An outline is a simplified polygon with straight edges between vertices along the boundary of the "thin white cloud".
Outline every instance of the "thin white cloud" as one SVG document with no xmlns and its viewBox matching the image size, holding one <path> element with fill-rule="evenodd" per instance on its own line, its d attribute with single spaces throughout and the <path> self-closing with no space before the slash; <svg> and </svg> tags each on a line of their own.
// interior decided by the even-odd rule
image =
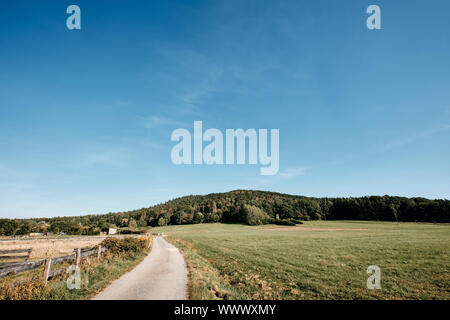
<svg viewBox="0 0 450 320">
<path fill-rule="evenodd" d="M 88 165 L 100 165 L 119 166 L 125 163 L 128 158 L 128 153 L 123 150 L 119 149 L 101 149 L 94 152 L 82 154 L 83 164 Z"/>
<path fill-rule="evenodd" d="M 90 155 L 85 156 L 85 164 L 90 165 L 112 165 L 116 166 L 121 164 L 123 157 L 118 157 L 114 155 L 108 154 L 94 154 Z"/>
<path fill-rule="evenodd" d="M 289 179 L 304 175 L 306 171 L 306 168 L 300 167 L 302 168 L 288 168 L 280 172 L 279 175 L 284 178 Z"/>
<path fill-rule="evenodd" d="M 145 127 L 150 129 L 163 126 L 184 126 L 183 122 L 172 119 L 167 117 L 159 116 L 149 116 L 145 118 Z"/>
<path fill-rule="evenodd" d="M 75 168 L 84 167 L 94 166 L 98 165 L 115 166 L 120 166 L 125 164 L 130 157 L 131 152 L 128 148 L 117 146 L 112 146 L 100 144 L 91 143 L 87 143 L 76 147 L 73 154 L 65 159 L 65 164 Z"/>
<path fill-rule="evenodd" d="M 361 150 L 358 154 L 347 154 L 340 156 L 335 157 L 334 160 L 329 161 L 322 164 L 317 164 L 313 167 L 316 169 L 322 167 L 343 165 L 356 161 L 361 160 L 363 157 L 368 156 L 380 154 L 399 148 L 403 147 L 409 144 L 413 143 L 418 140 L 428 138 L 433 136 L 439 133 L 446 131 L 450 129 L 450 124 L 444 124 L 446 125 L 441 125 L 431 128 L 423 130 L 417 133 L 412 134 L 407 137 L 400 138 L 394 139 L 376 147 L 373 147 Z"/>
<path fill-rule="evenodd" d="M 301 167 L 293 167 L 280 170 L 278 174 L 270 176 L 259 176 L 255 185 L 247 187 L 249 189 L 256 188 L 260 188 L 264 189 L 274 185 L 282 185 L 288 181 L 304 175 L 309 168 Z"/>
<path fill-rule="evenodd" d="M 394 140 L 385 144 L 381 150 L 382 151 L 387 151 L 392 149 L 395 148 L 404 146 L 422 138 L 426 138 L 447 130 L 450 129 L 450 124 L 446 124 L 448 125 L 442 125 L 416 133 L 406 138 Z"/>
<path fill-rule="evenodd" d="M 194 106 L 198 104 L 204 103 L 208 95 L 215 90 L 212 85 L 206 84 L 204 84 L 190 90 L 188 92 L 181 96 L 181 101 L 186 104 L 189 105 L 194 105 Z"/>
</svg>

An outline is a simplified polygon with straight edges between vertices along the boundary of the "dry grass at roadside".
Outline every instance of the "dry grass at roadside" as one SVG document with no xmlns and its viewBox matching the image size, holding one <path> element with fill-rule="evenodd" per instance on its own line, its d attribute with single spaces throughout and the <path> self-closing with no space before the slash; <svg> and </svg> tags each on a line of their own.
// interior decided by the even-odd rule
<svg viewBox="0 0 450 320">
<path fill-rule="evenodd" d="M 171 243 L 178 247 L 183 255 L 188 267 L 188 275 L 189 279 L 188 286 L 188 298 L 192 300 L 225 300 L 242 299 L 245 297 L 242 295 L 221 277 L 218 271 L 190 245 L 180 240 L 170 239 Z"/>
</svg>

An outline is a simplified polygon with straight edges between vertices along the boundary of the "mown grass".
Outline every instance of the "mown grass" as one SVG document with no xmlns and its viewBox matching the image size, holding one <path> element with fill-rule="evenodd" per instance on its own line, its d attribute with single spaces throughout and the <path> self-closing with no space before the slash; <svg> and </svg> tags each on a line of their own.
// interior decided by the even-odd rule
<svg viewBox="0 0 450 320">
<path fill-rule="evenodd" d="M 104 289 L 113 281 L 118 278 L 123 274 L 131 270 L 147 256 L 151 249 L 152 242 L 149 242 L 145 249 L 133 252 L 114 253 L 110 251 L 103 254 L 100 260 L 93 258 L 89 258 L 83 259 L 80 267 L 81 273 L 81 284 L 80 289 L 69 289 L 66 282 L 70 275 L 65 273 L 50 280 L 46 286 L 42 281 L 31 281 L 31 277 L 39 277 L 39 270 L 32 273 L 22 274 L 18 276 L 5 278 L 0 280 L 0 300 L 72 300 L 89 299 Z M 52 270 L 62 267 L 67 267 L 69 264 L 52 266 Z"/>
<path fill-rule="evenodd" d="M 191 299 L 450 299 L 450 224 L 440 224 L 342 221 L 316 221 L 293 227 L 275 226 L 271 225 L 256 227 L 228 224 L 205 224 L 162 227 L 153 229 L 168 234 L 170 240 L 182 250 L 189 268 L 190 281 L 188 290 Z M 365 272 L 370 264 L 381 267 L 381 290 L 368 290 L 365 284 L 369 275 Z"/>
</svg>

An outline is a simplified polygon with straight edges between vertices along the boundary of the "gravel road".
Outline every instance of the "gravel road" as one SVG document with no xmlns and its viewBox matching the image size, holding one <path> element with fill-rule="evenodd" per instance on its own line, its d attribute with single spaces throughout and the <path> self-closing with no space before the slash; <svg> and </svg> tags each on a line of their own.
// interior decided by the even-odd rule
<svg viewBox="0 0 450 320">
<path fill-rule="evenodd" d="M 160 300 L 164 299 L 173 300 L 181 300 L 186 299 L 187 271 L 183 257 L 176 247 L 169 243 L 162 236 L 156 236 L 154 240 L 152 251 L 138 266 L 118 279 L 96 296 L 92 300 Z"/>
</svg>

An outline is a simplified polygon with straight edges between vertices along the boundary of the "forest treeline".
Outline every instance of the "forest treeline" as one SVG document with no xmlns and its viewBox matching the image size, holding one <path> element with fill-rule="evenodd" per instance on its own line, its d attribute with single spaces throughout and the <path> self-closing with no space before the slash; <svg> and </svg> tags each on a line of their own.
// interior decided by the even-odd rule
<svg viewBox="0 0 450 320">
<path fill-rule="evenodd" d="M 365 220 L 427 222 L 446 223 L 450 222 L 450 200 L 431 200 L 423 198 L 410 198 L 391 196 L 372 196 L 353 198 L 315 198 L 262 191 L 237 190 L 225 193 L 216 193 L 199 196 L 192 195 L 179 198 L 147 208 L 99 215 L 88 215 L 73 217 L 38 218 L 28 219 L 0 219 L 0 235 L 23 235 L 35 232 L 45 232 L 87 235 L 95 235 L 110 228 L 119 228 L 126 232 L 131 232 L 140 228 L 169 225 L 222 222 L 254 224 L 274 223 L 281 224 L 293 224 L 308 220 Z"/>
</svg>

